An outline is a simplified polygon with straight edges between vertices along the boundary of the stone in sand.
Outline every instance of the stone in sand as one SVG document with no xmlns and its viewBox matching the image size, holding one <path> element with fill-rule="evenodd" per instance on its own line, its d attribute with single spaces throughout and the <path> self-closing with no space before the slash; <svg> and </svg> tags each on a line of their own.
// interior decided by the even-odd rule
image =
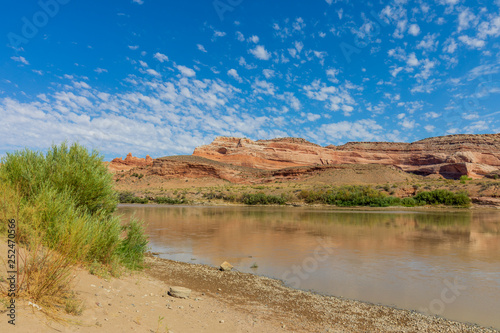
<svg viewBox="0 0 500 333">
<path fill-rule="evenodd" d="M 231 271 L 233 267 L 231 264 L 226 261 L 224 262 L 220 265 L 220 270 L 223 271 Z"/>
<path fill-rule="evenodd" d="M 179 298 L 187 298 L 190 296 L 191 292 L 191 290 L 187 288 L 175 286 L 170 288 L 169 295 Z"/>
</svg>

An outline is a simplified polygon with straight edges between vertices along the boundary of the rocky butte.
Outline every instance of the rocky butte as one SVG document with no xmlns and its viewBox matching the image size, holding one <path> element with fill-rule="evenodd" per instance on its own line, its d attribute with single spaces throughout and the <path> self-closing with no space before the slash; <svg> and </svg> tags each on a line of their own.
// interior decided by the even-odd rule
<svg viewBox="0 0 500 333">
<path fill-rule="evenodd" d="M 148 154 L 145 159 L 143 158 L 139 158 L 132 156 L 132 153 L 128 153 L 124 161 L 120 156 L 120 158 L 116 158 L 112 160 L 108 167 L 113 172 L 124 170 L 130 170 L 137 167 L 145 166 L 149 166 L 153 165 L 153 160 Z"/>
<path fill-rule="evenodd" d="M 323 147 L 299 138 L 285 138 L 254 141 L 246 138 L 224 137 L 217 137 L 211 144 L 199 147 L 194 150 L 193 156 L 196 156 L 233 165 L 266 170 L 275 170 L 289 167 L 321 165 L 354 164 L 376 164 L 393 166 L 404 171 L 426 176 L 433 175 L 449 178 L 458 178 L 463 175 L 479 178 L 496 173 L 500 170 L 500 134 L 486 134 L 482 135 L 454 135 L 430 138 L 410 143 L 372 142 L 352 142 L 339 146 L 330 145 Z"/>
</svg>

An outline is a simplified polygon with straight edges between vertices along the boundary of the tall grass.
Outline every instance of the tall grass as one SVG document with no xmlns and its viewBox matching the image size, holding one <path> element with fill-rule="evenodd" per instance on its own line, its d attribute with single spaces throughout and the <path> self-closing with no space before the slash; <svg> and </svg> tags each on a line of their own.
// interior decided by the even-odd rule
<svg viewBox="0 0 500 333">
<path fill-rule="evenodd" d="M 77 144 L 69 146 L 65 143 L 59 146 L 52 146 L 46 154 L 26 150 L 7 155 L 2 159 L 0 169 L 0 232 L 5 233 L 6 220 L 15 218 L 18 222 L 17 242 L 24 252 L 22 274 L 19 287 L 33 299 L 46 298 L 53 294 L 61 294 L 62 287 L 68 283 L 68 273 L 74 263 L 90 264 L 96 262 L 106 266 L 121 264 L 133 269 L 141 269 L 147 245 L 147 240 L 140 222 L 134 220 L 122 227 L 120 218 L 114 215 L 118 201 L 117 196 L 112 187 L 112 178 L 104 164 L 101 156 L 94 150 L 91 154 L 83 147 Z"/>
</svg>

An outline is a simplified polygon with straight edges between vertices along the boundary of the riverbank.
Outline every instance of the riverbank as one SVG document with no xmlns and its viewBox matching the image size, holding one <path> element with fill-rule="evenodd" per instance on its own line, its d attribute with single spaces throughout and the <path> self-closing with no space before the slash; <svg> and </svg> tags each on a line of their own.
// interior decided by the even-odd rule
<svg viewBox="0 0 500 333">
<path fill-rule="evenodd" d="M 236 271 L 223 272 L 213 267 L 178 262 L 149 256 L 146 260 L 148 267 L 144 272 L 124 276 L 120 278 L 101 279 L 79 268 L 75 273 L 75 292 L 85 305 L 81 316 L 64 316 L 64 321 L 51 321 L 34 306 L 23 303 L 18 304 L 16 332 L 131 332 L 316 332 L 499 332 L 496 330 L 424 315 L 415 312 L 339 298 L 319 295 L 285 287 L 281 281 Z M 193 290 L 189 299 L 174 298 L 166 294 L 171 286 L 182 286 Z M 0 332 L 13 330 L 3 319 L 0 323 Z"/>
</svg>

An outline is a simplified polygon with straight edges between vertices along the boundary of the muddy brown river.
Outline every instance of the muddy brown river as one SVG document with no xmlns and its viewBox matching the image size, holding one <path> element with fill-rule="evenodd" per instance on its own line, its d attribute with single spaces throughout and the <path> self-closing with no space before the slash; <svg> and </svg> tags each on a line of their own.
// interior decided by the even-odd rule
<svg viewBox="0 0 500 333">
<path fill-rule="evenodd" d="M 240 271 L 282 279 L 288 286 L 320 293 L 413 310 L 465 322 L 471 322 L 500 329 L 500 211 L 345 211 L 292 207 L 234 207 L 123 205 L 117 211 L 126 219 L 133 215 L 147 222 L 151 250 L 160 253 L 161 258 L 217 266 L 227 260 Z"/>
</svg>

